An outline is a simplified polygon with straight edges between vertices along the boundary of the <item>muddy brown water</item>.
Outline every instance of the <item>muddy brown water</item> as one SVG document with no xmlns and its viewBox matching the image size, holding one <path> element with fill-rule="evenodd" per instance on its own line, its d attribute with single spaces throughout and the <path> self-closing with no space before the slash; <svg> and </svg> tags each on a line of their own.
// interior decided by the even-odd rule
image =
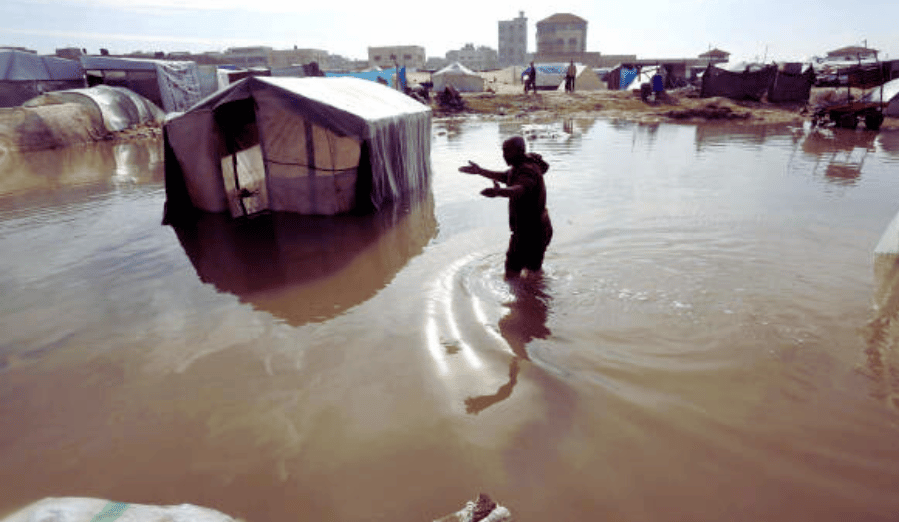
<svg viewBox="0 0 899 522">
<path fill-rule="evenodd" d="M 160 225 L 164 196 L 160 143 L 118 144 L 0 158 L 0 514 L 46 496 L 90 496 L 137 503 L 200 503 L 252 522 L 323 520 L 425 521 L 450 513 L 483 490 L 511 509 L 518 520 L 716 521 L 721 520 L 795 521 L 896 520 L 899 516 L 899 371 L 890 352 L 898 334 L 870 324 L 892 320 L 875 310 L 874 244 L 899 208 L 899 135 L 888 132 L 812 132 L 798 127 L 643 126 L 604 120 L 571 120 L 549 126 L 470 120 L 434 123 L 431 194 L 364 219 L 311 219 L 285 217 L 236 226 L 211 217 L 179 231 Z M 476 196 L 489 182 L 455 171 L 469 159 L 499 169 L 501 140 L 519 132 L 552 164 L 546 180 L 556 233 L 541 277 L 514 284 L 503 282 L 501 268 L 507 235 L 504 203 Z"/>
</svg>

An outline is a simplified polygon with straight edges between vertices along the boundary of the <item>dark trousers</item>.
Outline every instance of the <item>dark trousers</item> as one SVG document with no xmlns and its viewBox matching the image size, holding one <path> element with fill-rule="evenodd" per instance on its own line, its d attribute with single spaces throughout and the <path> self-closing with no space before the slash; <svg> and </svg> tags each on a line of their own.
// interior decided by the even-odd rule
<svg viewBox="0 0 899 522">
<path fill-rule="evenodd" d="M 523 228 L 512 233 L 506 255 L 505 266 L 506 275 L 516 275 L 524 269 L 531 271 L 541 270 L 546 250 L 552 239 L 553 229 L 548 213 L 544 211 L 539 226 Z"/>
</svg>

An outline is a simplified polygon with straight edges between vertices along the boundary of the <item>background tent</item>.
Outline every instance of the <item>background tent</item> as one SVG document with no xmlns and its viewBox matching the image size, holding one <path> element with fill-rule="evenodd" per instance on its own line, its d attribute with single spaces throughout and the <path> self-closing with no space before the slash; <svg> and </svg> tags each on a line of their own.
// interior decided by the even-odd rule
<svg viewBox="0 0 899 522">
<path fill-rule="evenodd" d="M 170 118 L 164 128 L 166 195 L 166 222 L 179 221 L 194 208 L 208 212 L 230 212 L 235 217 L 267 210 L 326 215 L 380 207 L 385 202 L 425 190 L 430 172 L 431 109 L 399 92 L 376 83 L 353 78 L 297 78 L 249 77 L 201 101 L 187 112 Z"/>
<path fill-rule="evenodd" d="M 535 64 L 537 71 L 537 89 L 553 89 L 564 90 L 565 77 L 570 63 L 552 63 L 550 64 Z M 577 70 L 576 74 L 575 85 L 576 90 L 592 90 L 603 89 L 604 85 L 599 79 L 596 73 L 590 68 L 582 64 L 575 64 Z"/>
<path fill-rule="evenodd" d="M 41 56 L 31 53 L 15 50 L 0 50 L 0 107 L 14 107 L 45 92 L 84 87 L 85 83 L 84 71 L 78 62 L 55 57 Z"/>
<path fill-rule="evenodd" d="M 94 119 L 99 123 L 109 132 L 118 132 L 137 125 L 146 124 L 161 124 L 164 120 L 165 116 L 164 112 L 150 101 L 142 96 L 122 87 L 114 87 L 103 85 L 99 85 L 90 88 L 66 90 L 47 93 L 25 102 L 24 106 L 29 107 L 43 106 L 67 103 L 76 103 L 85 106 Z"/>
<path fill-rule="evenodd" d="M 815 82 L 815 74 L 813 69 L 809 65 L 804 72 L 798 73 L 792 73 L 780 70 L 776 72 L 774 79 L 768 91 L 768 101 L 776 103 L 783 103 L 788 102 L 801 103 L 808 102 L 810 95 L 811 89 Z"/>
<path fill-rule="evenodd" d="M 431 78 L 434 85 L 433 89 L 437 92 L 443 91 L 449 84 L 459 92 L 483 92 L 485 81 L 481 76 L 467 68 L 461 64 L 456 62 L 432 74 Z"/>
<path fill-rule="evenodd" d="M 639 67 L 620 64 L 611 70 L 608 74 L 606 82 L 608 90 L 625 90 L 634 82 L 635 78 L 639 75 L 640 71 Z"/>
<path fill-rule="evenodd" d="M 743 72 L 734 72 L 722 69 L 710 64 L 703 75 L 700 95 L 702 98 L 720 96 L 736 100 L 761 100 L 771 84 L 777 72 L 776 66 L 769 65 L 757 70 L 748 69 Z"/>
<path fill-rule="evenodd" d="M 882 99 L 884 104 L 884 115 L 892 117 L 899 117 L 899 79 L 895 79 L 888 82 L 883 85 Z M 863 101 L 878 102 L 881 100 L 881 87 L 876 87 L 863 97 Z"/>
<path fill-rule="evenodd" d="M 125 87 L 147 98 L 167 112 L 178 112 L 186 110 L 202 98 L 202 91 L 199 68 L 194 61 L 168 61 L 162 60 L 118 58 L 106 56 L 82 56 L 80 60 L 91 85 L 100 84 Z"/>
</svg>

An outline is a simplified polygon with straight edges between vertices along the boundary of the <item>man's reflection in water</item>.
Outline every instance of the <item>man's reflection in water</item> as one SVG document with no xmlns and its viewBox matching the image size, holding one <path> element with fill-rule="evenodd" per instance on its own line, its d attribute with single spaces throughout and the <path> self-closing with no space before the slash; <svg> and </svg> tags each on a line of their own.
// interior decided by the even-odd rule
<svg viewBox="0 0 899 522">
<path fill-rule="evenodd" d="M 546 284 L 542 273 L 532 273 L 526 277 L 507 280 L 515 299 L 504 305 L 509 308 L 509 312 L 499 320 L 498 325 L 502 336 L 512 350 L 514 355 L 510 363 L 509 374 L 509 382 L 503 385 L 494 394 L 466 398 L 466 413 L 477 414 L 489 407 L 509 397 L 517 381 L 521 360 L 530 360 L 525 346 L 534 339 L 546 339 L 551 333 L 546 324 L 551 296 L 546 293 Z"/>
</svg>

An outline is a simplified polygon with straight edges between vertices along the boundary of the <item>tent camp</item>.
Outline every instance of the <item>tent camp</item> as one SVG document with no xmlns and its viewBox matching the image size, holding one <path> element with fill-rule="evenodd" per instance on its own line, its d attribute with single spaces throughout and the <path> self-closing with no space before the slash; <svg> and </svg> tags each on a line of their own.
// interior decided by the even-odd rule
<svg viewBox="0 0 899 522">
<path fill-rule="evenodd" d="M 627 90 L 635 81 L 640 74 L 641 67 L 637 66 L 620 64 L 608 72 L 606 82 L 608 90 Z M 639 88 L 639 82 L 637 82 L 637 88 Z"/>
<path fill-rule="evenodd" d="M 482 77 L 458 62 L 456 62 L 432 74 L 431 78 L 434 85 L 433 89 L 437 92 L 443 91 L 447 86 L 451 86 L 460 92 L 483 92 L 485 82 Z"/>
<path fill-rule="evenodd" d="M 883 84 L 882 100 L 884 104 L 883 115 L 893 117 L 899 117 L 899 79 L 895 79 Z M 876 102 L 881 100 L 881 88 L 876 87 L 863 97 L 863 101 Z"/>
<path fill-rule="evenodd" d="M 76 61 L 53 57 L 39 56 L 33 53 L 16 50 L 0 50 L 0 107 L 15 107 L 30 99 L 43 93 L 56 90 L 77 88 L 85 86 L 85 77 L 81 65 Z"/>
<path fill-rule="evenodd" d="M 419 193 L 427 186 L 430 170 L 430 108 L 399 92 L 373 82 L 352 78 L 297 78 L 249 77 L 204 99 L 185 113 L 170 117 L 164 128 L 166 203 L 165 222 L 176 223 L 196 209 L 208 212 L 229 212 L 236 218 L 268 210 L 323 215 L 369 210 L 406 194 Z"/>
<path fill-rule="evenodd" d="M 34 107 L 68 103 L 77 103 L 86 107 L 93 120 L 99 124 L 108 132 L 118 132 L 137 125 L 146 124 L 161 124 L 164 120 L 165 114 L 149 100 L 125 88 L 101 85 L 89 88 L 65 90 L 43 94 L 24 103 L 24 107 Z"/>
<path fill-rule="evenodd" d="M 167 61 L 163 60 L 119 58 L 106 56 L 82 56 L 80 60 L 90 85 L 103 84 L 107 85 L 125 87 L 147 98 L 167 112 L 183 111 L 201 99 L 202 92 L 199 69 L 196 63 L 191 61 Z"/>
</svg>

